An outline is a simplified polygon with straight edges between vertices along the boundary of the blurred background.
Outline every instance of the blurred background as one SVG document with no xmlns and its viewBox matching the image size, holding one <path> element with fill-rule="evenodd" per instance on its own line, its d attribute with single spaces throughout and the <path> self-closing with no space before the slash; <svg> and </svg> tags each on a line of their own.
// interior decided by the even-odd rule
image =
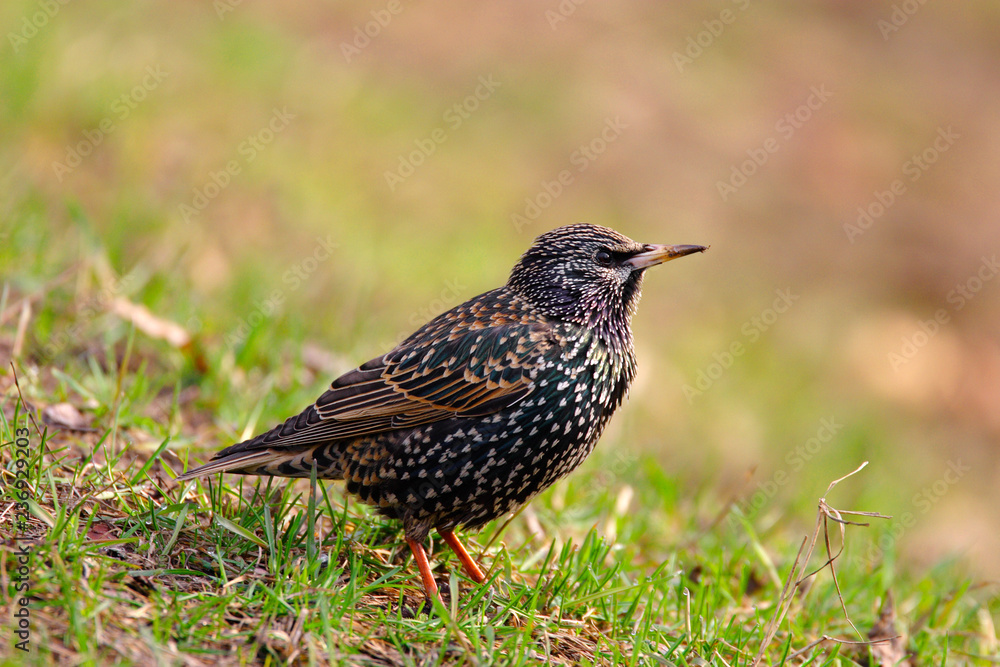
<svg viewBox="0 0 1000 667">
<path fill-rule="evenodd" d="M 41 312 L 26 334 L 25 363 L 58 364 L 89 354 L 85 338 L 122 341 L 125 326 L 108 311 L 119 296 L 183 327 L 204 351 L 218 390 L 198 399 L 214 421 L 200 437 L 190 423 L 158 426 L 190 435 L 200 454 L 302 407 L 336 374 L 384 351 L 430 317 L 499 284 L 535 236 L 558 225 L 584 221 L 610 226 L 642 242 L 711 244 L 710 252 L 651 271 L 634 325 L 641 373 L 630 398 L 600 448 L 652 457 L 706 521 L 734 502 L 760 531 L 813 524 L 817 500 L 832 481 L 867 460 L 870 466 L 830 495 L 834 506 L 893 514 L 851 545 L 862 566 L 889 557 L 918 568 L 953 554 L 987 577 L 1000 575 L 1000 278 L 1000 131 L 1000 5 L 994 2 L 618 2 L 413 3 L 400 0 L 353 6 L 326 2 L 47 2 L 12 0 L 0 8 L 0 263 L 13 293 L 73 298 L 69 313 Z M 177 353 L 164 371 L 197 385 L 196 364 Z"/>
</svg>

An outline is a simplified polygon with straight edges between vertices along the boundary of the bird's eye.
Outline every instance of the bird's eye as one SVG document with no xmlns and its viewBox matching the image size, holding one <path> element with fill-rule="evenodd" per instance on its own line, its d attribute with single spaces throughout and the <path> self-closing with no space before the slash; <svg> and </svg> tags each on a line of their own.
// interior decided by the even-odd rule
<svg viewBox="0 0 1000 667">
<path fill-rule="evenodd" d="M 601 249 L 595 254 L 594 258 L 597 263 L 602 266 L 606 267 L 612 265 L 612 256 L 610 252 L 605 249 Z"/>
</svg>

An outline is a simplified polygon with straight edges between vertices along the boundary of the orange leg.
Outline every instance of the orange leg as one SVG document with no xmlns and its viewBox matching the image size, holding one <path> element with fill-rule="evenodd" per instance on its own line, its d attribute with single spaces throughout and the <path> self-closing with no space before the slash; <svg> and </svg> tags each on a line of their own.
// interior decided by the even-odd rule
<svg viewBox="0 0 1000 667">
<path fill-rule="evenodd" d="M 478 565 L 468 553 L 452 530 L 445 531 L 439 529 L 439 533 L 445 541 L 457 555 L 469 577 L 477 583 L 481 584 L 485 582 L 486 578 Z"/>
<path fill-rule="evenodd" d="M 433 597 L 440 597 L 437 585 L 432 575 L 426 551 L 422 545 L 414 540 L 406 538 L 407 543 L 411 549 L 420 572 L 427 599 L 429 600 Z"/>
</svg>

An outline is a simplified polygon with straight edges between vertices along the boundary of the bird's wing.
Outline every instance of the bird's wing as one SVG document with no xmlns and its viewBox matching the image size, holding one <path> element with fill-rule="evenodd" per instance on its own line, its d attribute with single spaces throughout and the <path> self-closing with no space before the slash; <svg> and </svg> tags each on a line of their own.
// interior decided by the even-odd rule
<svg viewBox="0 0 1000 667">
<path fill-rule="evenodd" d="M 295 447 L 407 428 L 453 417 L 484 416 L 510 406 L 524 398 L 533 388 L 531 374 L 547 351 L 558 345 L 550 327 L 542 322 L 526 323 L 517 322 L 474 329 L 465 329 L 443 337 L 430 329 L 425 336 L 415 335 L 386 355 L 370 361 L 338 378 L 316 402 L 299 415 L 266 433 L 220 452 L 218 456 L 257 448 Z"/>
</svg>

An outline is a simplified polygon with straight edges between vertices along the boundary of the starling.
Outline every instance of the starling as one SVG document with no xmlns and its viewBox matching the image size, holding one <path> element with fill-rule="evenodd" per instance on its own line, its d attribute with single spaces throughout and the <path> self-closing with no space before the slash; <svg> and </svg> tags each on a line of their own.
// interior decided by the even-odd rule
<svg viewBox="0 0 1000 667">
<path fill-rule="evenodd" d="M 578 466 L 590 454 L 614 411 L 620 406 L 637 370 L 630 322 L 638 301 L 644 272 L 650 266 L 708 249 L 699 245 L 643 245 L 602 226 L 575 223 L 540 235 L 514 266 L 506 285 L 478 296 L 432 319 L 392 350 L 337 378 L 323 395 L 300 414 L 254 438 L 223 449 L 208 463 L 178 477 L 178 481 L 217 472 L 308 478 L 314 466 L 320 479 L 345 480 L 347 490 L 383 514 L 401 521 L 428 597 L 439 595 L 423 543 L 433 527 L 454 551 L 472 580 L 483 584 L 485 576 L 453 532 L 457 527 L 476 528 L 520 507 Z"/>
</svg>

